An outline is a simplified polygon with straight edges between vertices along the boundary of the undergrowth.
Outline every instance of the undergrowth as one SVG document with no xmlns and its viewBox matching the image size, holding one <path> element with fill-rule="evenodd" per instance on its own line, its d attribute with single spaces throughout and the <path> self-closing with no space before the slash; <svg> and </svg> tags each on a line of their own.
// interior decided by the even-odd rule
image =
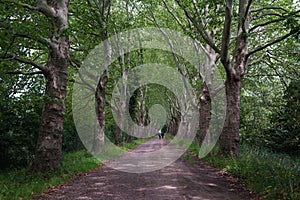
<svg viewBox="0 0 300 200">
<path fill-rule="evenodd" d="M 258 193 L 264 199 L 291 199 L 293 200 L 300 199 L 300 158 L 288 156 L 289 155 L 276 153 L 263 149 L 249 146 L 242 144 L 240 150 L 240 157 L 227 157 L 217 154 L 217 149 L 215 149 L 207 156 L 203 160 L 220 169 L 230 172 L 233 176 L 238 178 L 245 183 L 247 187 Z M 199 150 L 199 146 L 194 142 L 189 149 L 192 153 L 198 154 Z"/>
</svg>

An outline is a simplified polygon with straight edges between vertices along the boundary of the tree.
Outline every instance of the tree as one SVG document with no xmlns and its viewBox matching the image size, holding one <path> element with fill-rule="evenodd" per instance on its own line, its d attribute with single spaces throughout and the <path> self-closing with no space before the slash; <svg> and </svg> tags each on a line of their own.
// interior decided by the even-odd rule
<svg viewBox="0 0 300 200">
<path fill-rule="evenodd" d="M 209 5 L 215 4 L 222 5 L 222 3 L 217 1 L 213 3 L 193 1 L 193 8 L 190 8 L 186 1 L 176 0 L 179 7 L 184 11 L 186 16 L 189 20 L 193 27 L 201 37 L 203 41 L 211 47 L 219 56 L 222 64 L 226 72 L 226 78 L 225 85 L 227 105 L 226 110 L 226 118 L 220 140 L 220 149 L 222 154 L 237 156 L 239 153 L 239 144 L 240 140 L 239 136 L 240 118 L 240 102 L 242 83 L 245 74 L 247 70 L 249 58 L 256 53 L 266 49 L 291 36 L 299 33 L 299 27 L 296 26 L 286 27 L 286 30 L 281 33 L 281 36 L 274 38 L 265 38 L 262 45 L 254 46 L 249 52 L 249 39 L 254 39 L 255 34 L 254 27 L 250 27 L 250 21 L 257 27 L 265 27 L 273 23 L 285 21 L 291 21 L 298 11 L 289 11 L 279 6 L 277 7 L 268 7 L 259 3 L 253 5 L 253 0 L 239 0 L 237 7 L 233 0 L 225 0 L 224 9 L 219 13 L 223 15 L 221 21 L 223 25 L 221 31 L 223 35 L 215 40 L 219 43 L 213 41 L 211 36 L 207 31 L 208 26 L 205 23 L 205 15 L 201 14 L 199 6 L 205 3 Z M 265 22 L 259 21 L 263 18 L 258 18 L 256 22 L 251 21 L 251 12 L 263 13 L 266 10 L 283 10 L 284 12 L 280 19 L 267 18 Z M 236 29 L 236 35 L 232 36 L 232 29 Z M 251 10 L 251 7 L 258 7 L 258 9 Z M 237 15 L 234 14 L 235 9 L 237 9 Z M 266 15 L 274 15 L 266 13 Z"/>
<path fill-rule="evenodd" d="M 67 89 L 68 75 L 69 47 L 69 37 L 66 36 L 66 31 L 68 27 L 68 14 L 69 0 L 54 1 L 48 2 L 45 0 L 38 0 L 36 6 L 15 1 L 3 1 L 6 6 L 13 5 L 14 9 L 19 8 L 27 9 L 27 21 L 33 21 L 30 27 L 26 27 L 26 29 L 16 29 L 17 23 L 6 23 L 8 32 L 12 33 L 12 38 L 21 38 L 24 46 L 19 47 L 17 53 L 7 45 L 5 52 L 1 54 L 1 58 L 7 61 L 16 61 L 25 65 L 31 66 L 36 69 L 28 72 L 17 70 L 14 73 L 27 75 L 38 74 L 43 74 L 46 80 L 44 102 L 39 130 L 38 135 L 38 139 L 35 156 L 31 166 L 31 170 L 36 172 L 41 171 L 48 171 L 56 169 L 62 165 L 62 134 L 65 112 L 65 101 Z M 38 18 L 43 18 L 43 22 L 50 21 L 51 30 L 44 35 L 49 34 L 49 38 L 43 37 L 43 33 L 33 32 L 30 28 L 38 24 Z M 30 58 L 34 52 L 38 51 L 42 44 L 42 48 L 48 47 L 48 55 L 43 55 L 44 59 L 40 59 L 36 55 L 36 59 L 41 62 L 45 62 L 45 64 L 40 64 L 35 60 Z M 8 13 L 7 17 L 12 22 L 16 19 L 22 19 L 23 16 L 17 14 L 16 16 L 11 18 Z M 13 39 L 10 44 L 16 45 Z M 44 30 L 45 23 L 40 28 Z M 33 13 L 32 17 L 29 16 Z M 40 45 L 35 45 L 37 43 Z"/>
<path fill-rule="evenodd" d="M 241 102 L 241 126 L 240 133 L 242 142 L 246 144 L 267 147 L 265 146 L 272 147 L 271 143 L 278 147 L 284 139 L 272 140 L 272 138 L 278 138 L 271 135 L 280 135 L 280 131 L 273 131 L 276 130 L 280 130 L 275 127 L 278 121 L 274 119 L 279 119 L 284 115 L 280 114 L 290 97 L 284 94 L 291 83 L 298 79 L 299 75 L 299 70 L 298 61 L 299 54 L 297 50 L 297 37 L 290 37 L 286 40 L 282 41 L 276 45 L 272 46 L 272 50 L 269 49 L 258 53 L 254 55 L 251 60 L 243 83 Z M 281 137 L 286 138 L 284 134 Z"/>
<path fill-rule="evenodd" d="M 95 123 L 94 138 L 92 149 L 93 153 L 98 153 L 102 151 L 104 147 L 105 137 L 105 115 L 106 95 L 106 91 L 108 80 L 108 68 L 100 77 L 96 89 L 95 93 L 96 105 L 96 116 L 97 118 Z M 111 0 L 105 0 L 103 1 L 95 0 L 93 1 L 88 1 L 90 6 L 93 6 L 97 8 L 95 13 L 97 17 L 98 21 L 99 29 L 99 36 L 103 43 L 103 47 L 105 54 L 105 65 L 109 65 L 111 58 L 111 45 L 108 39 L 108 31 L 110 12 Z"/>
</svg>

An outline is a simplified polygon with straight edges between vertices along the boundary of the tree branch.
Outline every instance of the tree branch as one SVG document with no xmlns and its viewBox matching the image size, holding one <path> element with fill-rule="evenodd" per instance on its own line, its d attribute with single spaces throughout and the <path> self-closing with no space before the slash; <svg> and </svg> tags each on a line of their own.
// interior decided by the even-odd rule
<svg viewBox="0 0 300 200">
<path fill-rule="evenodd" d="M 10 55 L 6 54 L 7 55 L 0 55 L 0 59 L 10 60 L 14 60 L 19 62 L 22 63 L 30 65 L 38 69 L 44 73 L 42 74 L 47 74 L 49 72 L 48 68 L 47 68 L 44 66 L 38 64 L 31 60 L 24 58 L 14 55 Z"/>
<path fill-rule="evenodd" d="M 245 12 L 240 14 L 242 14 L 241 22 L 241 26 L 244 34 L 248 34 L 249 24 L 248 16 L 250 11 L 251 3 L 252 5 L 253 0 L 248 0 L 248 2 L 246 6 L 245 11 Z"/>
<path fill-rule="evenodd" d="M 39 8 L 34 6 L 32 6 L 28 4 L 14 1 L 15 0 L 4 0 L 6 1 L 2 1 L 2 3 L 9 3 L 14 4 L 16 5 L 30 10 L 39 11 Z"/>
<path fill-rule="evenodd" d="M 247 54 L 246 57 L 247 58 L 248 58 L 252 55 L 262 50 L 266 49 L 266 48 L 275 44 L 284 40 L 294 34 L 299 33 L 300 33 L 300 29 L 299 29 L 300 27 L 296 28 L 295 29 L 290 31 L 291 32 L 277 39 L 266 44 L 262 46 L 258 47 L 252 51 Z"/>
<path fill-rule="evenodd" d="M 269 12 L 267 13 L 263 13 L 263 14 L 252 18 L 252 21 L 259 20 L 264 18 L 270 16 L 282 17 L 282 15 L 274 12 Z"/>
<path fill-rule="evenodd" d="M 225 88 L 225 85 L 223 84 L 221 85 L 215 89 L 211 91 L 210 90 L 210 94 L 211 98 L 214 98 L 219 92 Z"/>
<path fill-rule="evenodd" d="M 11 3 L 24 8 L 29 10 L 38 11 L 49 17 L 54 17 L 55 15 L 54 9 L 49 6 L 47 2 L 47 0 L 37 0 L 37 2 L 38 6 L 36 7 L 29 4 L 18 2 L 17 2 L 13 0 L 5 0 L 4 3 Z"/>
<path fill-rule="evenodd" d="M 272 62 L 270 58 L 268 59 L 270 64 L 266 63 L 269 67 L 273 69 L 275 73 L 280 79 L 280 80 L 285 87 L 287 88 L 288 86 L 289 85 L 285 82 L 284 77 L 286 75 L 282 75 L 277 71 L 276 67 L 273 66 L 275 66 L 273 62 Z"/>
<path fill-rule="evenodd" d="M 228 72 L 232 72 L 230 71 L 232 70 L 230 65 L 229 50 L 230 42 L 231 32 L 232 14 L 233 4 L 232 0 L 228 0 L 226 1 L 225 16 L 224 27 L 222 36 L 222 40 L 221 57 L 221 61 Z"/>
<path fill-rule="evenodd" d="M 13 35 L 17 37 L 25 38 L 36 41 L 42 44 L 51 45 L 51 41 L 50 40 L 46 38 L 40 37 L 35 38 L 31 36 L 28 34 L 23 34 L 17 33 Z"/>
<path fill-rule="evenodd" d="M 282 21 L 286 19 L 287 18 L 281 17 L 281 18 L 273 20 L 260 24 L 257 25 L 253 27 L 248 31 L 251 32 L 256 29 L 256 28 L 261 27 L 274 23 Z"/>
<path fill-rule="evenodd" d="M 287 12 L 289 12 L 287 10 L 280 7 L 271 6 L 269 7 L 265 7 L 250 11 L 253 13 L 255 12 L 259 12 L 263 10 L 281 10 Z"/>
<path fill-rule="evenodd" d="M 5 74 L 17 75 L 17 74 L 28 75 L 32 75 L 43 74 L 43 71 L 28 72 L 18 71 L 8 71 L 10 72 L 6 72 Z"/>
<path fill-rule="evenodd" d="M 220 54 L 221 52 L 210 38 L 205 31 L 205 29 L 202 25 L 201 23 L 197 23 L 196 19 L 187 11 L 183 5 L 181 1 L 182 0 L 176 0 L 176 1 L 181 8 L 182 8 L 185 13 L 187 17 L 193 24 L 196 27 L 197 31 L 201 36 L 206 43 L 213 49 L 214 49 L 215 52 Z"/>
<path fill-rule="evenodd" d="M 50 17 L 54 17 L 56 16 L 56 12 L 55 12 L 54 8 L 48 5 L 47 0 L 37 0 L 38 10 L 44 14 L 45 16 Z"/>
<path fill-rule="evenodd" d="M 246 18 L 248 15 L 250 11 L 251 3 L 252 5 L 253 0 L 249 0 L 247 5 L 245 14 L 244 18 Z"/>
<path fill-rule="evenodd" d="M 168 12 L 169 12 L 176 21 L 181 27 L 181 29 L 182 27 L 184 31 L 184 26 L 176 15 L 171 11 L 169 7 L 165 1 L 166 0 L 163 0 L 163 3 Z M 151 12 L 153 13 L 152 10 Z"/>
<path fill-rule="evenodd" d="M 76 69 L 79 69 L 81 65 L 82 64 L 80 60 L 75 58 L 76 57 L 71 55 L 70 60 L 70 65 Z"/>
<path fill-rule="evenodd" d="M 165 1 L 166 0 L 163 0 L 164 5 L 167 10 L 172 16 L 180 26 L 183 29 L 181 30 L 185 30 L 187 29 L 177 16 L 172 11 Z M 187 20 L 188 25 L 187 26 L 191 29 L 189 30 L 193 30 L 191 23 L 191 21 L 189 20 Z M 196 35 L 191 34 L 188 34 L 191 38 L 195 40 L 200 39 L 194 36 Z M 152 11 L 150 11 L 153 17 L 154 17 L 154 15 Z M 208 53 L 206 52 L 205 52 L 206 54 Z"/>
<path fill-rule="evenodd" d="M 265 54 L 262 55 L 257 59 L 254 61 L 250 61 L 252 62 L 248 64 L 248 67 L 259 64 L 260 62 L 261 64 L 261 61 L 265 58 Z"/>
<path fill-rule="evenodd" d="M 291 66 L 290 64 L 283 60 L 278 58 L 278 56 L 273 54 L 274 53 L 267 50 L 266 52 L 266 56 L 267 56 L 269 61 L 273 63 L 272 64 L 275 66 L 276 64 L 270 60 L 273 60 L 280 64 L 281 66 Z M 298 72 L 298 70 L 296 68 L 292 67 L 288 67 L 289 69 L 290 70 L 294 72 L 291 72 L 297 75 L 295 76 L 300 76 L 300 72 Z M 291 78 L 290 76 L 289 78 Z"/>
</svg>

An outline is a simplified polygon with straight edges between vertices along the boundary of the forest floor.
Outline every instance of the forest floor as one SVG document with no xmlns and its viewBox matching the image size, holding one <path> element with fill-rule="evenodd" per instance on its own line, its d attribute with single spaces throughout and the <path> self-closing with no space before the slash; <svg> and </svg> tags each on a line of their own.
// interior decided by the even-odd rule
<svg viewBox="0 0 300 200">
<path fill-rule="evenodd" d="M 259 199 L 259 197 L 248 189 L 239 181 L 231 176 L 227 173 L 217 170 L 195 157 L 192 163 L 182 157 L 167 167 L 156 171 L 144 173 L 129 173 L 116 170 L 105 165 L 96 170 L 79 175 L 72 180 L 59 187 L 50 189 L 35 199 L 85 199 L 103 199 L 107 200 L 111 199 L 115 199 L 119 200 L 124 199 L 129 200 L 134 199 L 143 199 L 148 200 L 152 199 L 159 200 L 164 199 L 169 200 L 174 199 L 178 200 L 185 199 L 236 200 Z M 168 143 L 164 140 L 154 139 L 140 145 L 135 149 L 130 152 L 136 152 L 155 151 Z"/>
</svg>

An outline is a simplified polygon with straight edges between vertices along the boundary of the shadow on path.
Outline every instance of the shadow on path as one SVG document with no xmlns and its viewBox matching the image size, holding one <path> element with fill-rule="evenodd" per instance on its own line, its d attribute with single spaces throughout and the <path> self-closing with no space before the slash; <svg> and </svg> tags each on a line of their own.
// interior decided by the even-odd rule
<svg viewBox="0 0 300 200">
<path fill-rule="evenodd" d="M 116 170 L 105 165 L 99 169 L 82 175 L 72 180 L 62 187 L 49 190 L 41 196 L 35 199 L 87 199 L 85 200 L 94 199 L 124 199 L 129 200 L 134 199 L 143 199 L 148 200 L 153 199 L 157 200 L 164 199 L 169 200 L 173 199 L 180 200 L 188 199 L 223 200 L 235 200 L 258 199 L 250 191 L 246 189 L 239 182 L 221 176 L 218 171 L 208 166 L 200 161 L 197 161 L 197 165 L 192 165 L 182 158 L 164 168 L 156 171 L 144 173 L 129 173 Z M 139 146 L 131 152 L 140 153 L 155 151 L 166 145 L 166 141 L 155 138 Z"/>
</svg>

